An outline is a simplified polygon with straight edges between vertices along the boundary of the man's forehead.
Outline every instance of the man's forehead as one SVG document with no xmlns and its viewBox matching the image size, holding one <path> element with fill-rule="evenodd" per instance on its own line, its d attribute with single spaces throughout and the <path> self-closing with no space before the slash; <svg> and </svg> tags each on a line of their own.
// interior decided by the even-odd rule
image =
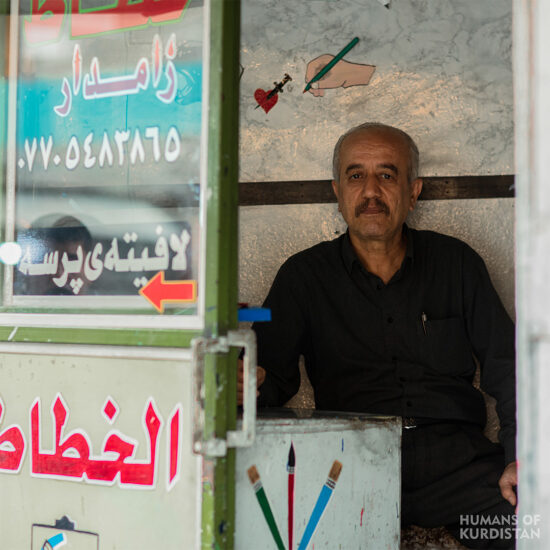
<svg viewBox="0 0 550 550">
<path fill-rule="evenodd" d="M 397 132 L 392 131 L 390 128 L 367 128 L 358 130 L 347 136 L 342 143 L 341 150 L 344 151 L 351 146 L 359 144 L 371 145 L 376 146 L 385 145 L 389 148 L 397 150 L 400 152 L 408 152 L 408 145 L 404 136 Z"/>
<path fill-rule="evenodd" d="M 368 159 L 371 155 L 376 160 L 377 164 L 391 164 L 395 166 L 399 165 L 403 163 L 408 165 L 410 152 L 407 142 L 402 135 L 382 129 L 361 129 L 346 137 L 342 143 L 340 151 L 340 170 L 347 171 L 352 164 L 361 164 L 364 156 Z"/>
</svg>

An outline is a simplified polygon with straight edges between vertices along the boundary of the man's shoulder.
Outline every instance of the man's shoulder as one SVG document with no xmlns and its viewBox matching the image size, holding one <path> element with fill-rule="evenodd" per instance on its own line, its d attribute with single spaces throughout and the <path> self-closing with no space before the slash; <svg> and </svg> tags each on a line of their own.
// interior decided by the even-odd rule
<svg viewBox="0 0 550 550">
<path fill-rule="evenodd" d="M 410 229 L 411 233 L 413 234 L 415 246 L 437 250 L 455 252 L 461 251 L 466 253 L 469 251 L 475 252 L 466 242 L 456 237 L 429 230 L 422 230 Z"/>
<path fill-rule="evenodd" d="M 433 260 L 438 261 L 474 265 L 484 262 L 480 255 L 466 242 L 456 237 L 429 230 L 421 230 L 409 229 L 413 235 L 415 255 L 420 255 L 428 257 Z"/>
<path fill-rule="evenodd" d="M 341 244 L 345 234 L 329 241 L 323 241 L 311 247 L 296 253 L 289 257 L 282 265 L 280 269 L 280 273 L 312 272 L 317 273 L 321 270 L 326 270 L 331 267 L 338 268 L 342 266 Z"/>
<path fill-rule="evenodd" d="M 288 258 L 285 263 L 289 263 L 297 266 L 302 265 L 306 265 L 318 263 L 332 262 L 341 258 L 341 245 L 342 241 L 345 237 L 345 233 L 332 240 L 320 242 L 308 248 L 296 253 Z"/>
</svg>

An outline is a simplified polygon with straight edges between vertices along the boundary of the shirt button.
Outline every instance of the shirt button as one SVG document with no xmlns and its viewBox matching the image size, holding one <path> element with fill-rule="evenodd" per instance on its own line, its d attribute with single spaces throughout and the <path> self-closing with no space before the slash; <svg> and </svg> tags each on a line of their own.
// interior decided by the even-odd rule
<svg viewBox="0 0 550 550">
<path fill-rule="evenodd" d="M 391 324 L 392 322 L 393 324 L 393 317 L 389 316 L 387 319 L 387 322 Z"/>
<path fill-rule="evenodd" d="M 406 403 L 407 407 L 411 407 L 412 406 L 412 402 L 411 401 L 407 401 Z"/>
<path fill-rule="evenodd" d="M 401 382 L 405 382 L 406 380 L 406 378 L 402 376 L 401 376 L 397 379 Z"/>
<path fill-rule="evenodd" d="M 382 285 L 378 284 L 377 284 L 376 288 L 378 289 L 376 290 L 380 290 L 382 289 Z"/>
</svg>

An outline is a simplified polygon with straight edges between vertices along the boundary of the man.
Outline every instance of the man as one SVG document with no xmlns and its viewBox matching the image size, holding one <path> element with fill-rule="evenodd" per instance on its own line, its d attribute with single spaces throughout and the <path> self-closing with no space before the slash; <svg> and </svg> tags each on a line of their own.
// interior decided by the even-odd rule
<svg viewBox="0 0 550 550">
<path fill-rule="evenodd" d="M 418 150 L 412 139 L 399 129 L 369 122 L 349 131 L 337 141 L 333 162 L 333 188 L 349 231 L 334 241 L 321 243 L 290 258 L 280 269 L 264 305 L 272 309 L 272 322 L 254 325 L 258 340 L 259 406 L 280 406 L 297 392 L 300 382 L 298 359 L 303 354 L 318 409 L 398 415 L 403 417 L 402 462 L 402 523 L 429 526 L 446 525 L 468 548 L 512 548 L 512 540 L 488 540 L 464 528 L 480 524 L 471 517 L 490 516 L 500 523 L 513 514 L 516 503 L 514 329 L 492 285 L 482 259 L 465 243 L 437 233 L 409 229 L 405 223 L 408 212 L 413 210 L 423 185 L 418 176 Z M 502 447 L 487 440 L 482 432 L 487 418 L 482 394 L 471 385 L 475 371 L 474 353 L 481 366 L 481 387 L 497 399 Z"/>
</svg>

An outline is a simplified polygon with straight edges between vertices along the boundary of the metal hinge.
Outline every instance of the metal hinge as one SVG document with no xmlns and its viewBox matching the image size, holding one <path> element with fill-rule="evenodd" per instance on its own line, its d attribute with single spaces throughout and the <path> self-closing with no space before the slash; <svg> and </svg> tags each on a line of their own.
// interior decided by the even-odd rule
<svg viewBox="0 0 550 550">
<path fill-rule="evenodd" d="M 194 382 L 193 384 L 194 398 L 193 429 L 193 453 L 215 457 L 224 457 L 228 447 L 245 447 L 253 444 L 255 433 L 256 409 L 256 340 L 255 333 L 250 329 L 243 330 L 229 331 L 227 335 L 217 338 L 207 338 L 201 337 L 193 339 L 191 345 Z M 205 436 L 205 399 L 204 374 L 205 355 L 209 353 L 227 353 L 231 347 L 244 348 L 244 385 L 242 429 L 234 431 L 227 431 L 225 439 Z"/>
</svg>

